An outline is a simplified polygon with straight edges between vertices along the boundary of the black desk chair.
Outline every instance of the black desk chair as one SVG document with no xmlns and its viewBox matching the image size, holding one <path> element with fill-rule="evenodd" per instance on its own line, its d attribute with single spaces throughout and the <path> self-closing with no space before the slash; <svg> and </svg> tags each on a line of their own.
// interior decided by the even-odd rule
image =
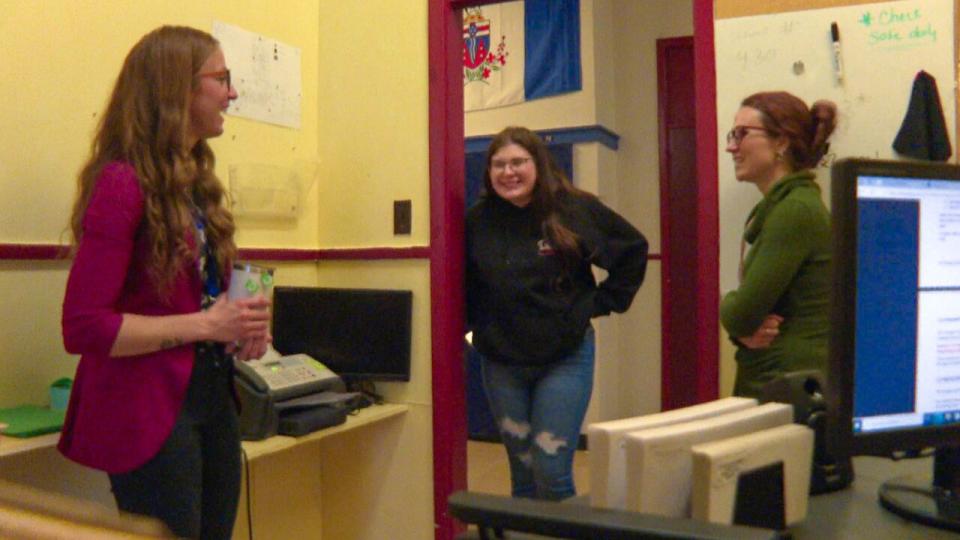
<svg viewBox="0 0 960 540">
<path fill-rule="evenodd" d="M 450 514 L 465 523 L 478 525 L 477 531 L 469 531 L 459 536 L 457 540 L 531 539 L 544 537 L 531 535 L 544 535 L 549 538 L 591 540 L 668 540 L 681 539 L 704 540 L 776 540 L 787 538 L 774 530 L 740 526 L 727 526 L 686 519 L 681 519 L 615 510 L 600 509 L 574 503 L 559 503 L 460 491 L 450 496 L 448 503 Z M 504 535 L 504 531 L 514 531 L 522 534 Z"/>
</svg>

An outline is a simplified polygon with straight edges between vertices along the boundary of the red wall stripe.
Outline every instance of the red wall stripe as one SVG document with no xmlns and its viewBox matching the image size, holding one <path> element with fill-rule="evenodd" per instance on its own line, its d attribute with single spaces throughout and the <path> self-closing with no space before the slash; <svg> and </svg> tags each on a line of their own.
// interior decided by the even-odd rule
<svg viewBox="0 0 960 540">
<path fill-rule="evenodd" d="M 431 249 L 427 246 L 415 246 L 411 247 L 389 247 L 313 249 L 267 248 L 240 248 L 239 257 L 243 259 L 271 261 L 308 261 L 331 260 L 428 259 L 431 255 Z M 48 260 L 69 258 L 69 246 L 50 244 L 0 244 L 0 260 Z"/>
<path fill-rule="evenodd" d="M 345 248 L 323 249 L 263 248 L 239 248 L 239 255 L 241 259 L 268 261 L 308 261 L 331 260 L 383 260 L 406 259 L 429 259 L 432 252 L 430 246 L 413 246 L 411 247 L 397 247 Z M 69 257 L 69 246 L 53 244 L 0 244 L 0 260 L 43 260 L 64 259 Z M 647 260 L 661 260 L 661 254 L 650 253 Z"/>
<path fill-rule="evenodd" d="M 366 260 L 389 259 L 426 259 L 430 257 L 431 249 L 427 246 L 415 246 L 411 247 L 397 247 L 345 248 L 306 250 L 301 249 L 267 248 L 240 248 L 239 252 L 240 258 L 252 260 L 290 261 L 329 260 Z"/>
<path fill-rule="evenodd" d="M 52 244 L 0 244 L 0 260 L 43 260 L 64 259 L 69 256 L 69 247 L 67 246 Z"/>
<path fill-rule="evenodd" d="M 430 246 L 414 246 L 410 247 L 397 247 L 345 248 L 323 249 L 263 248 L 239 248 L 239 255 L 241 259 L 268 261 L 308 261 L 331 260 L 384 260 L 407 259 L 429 259 L 432 252 Z M 0 244 L 0 260 L 42 260 L 65 259 L 69 257 L 69 246 L 53 244 Z M 661 254 L 650 253 L 647 260 L 661 260 Z"/>
</svg>

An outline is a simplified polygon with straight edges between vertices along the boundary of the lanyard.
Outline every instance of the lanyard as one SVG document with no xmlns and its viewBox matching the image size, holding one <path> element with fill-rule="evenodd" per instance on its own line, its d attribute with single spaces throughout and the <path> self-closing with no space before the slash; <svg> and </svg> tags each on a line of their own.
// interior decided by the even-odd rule
<svg viewBox="0 0 960 540">
<path fill-rule="evenodd" d="M 199 207 L 198 208 L 194 202 L 193 207 L 193 215 L 197 232 L 196 237 L 200 255 L 198 261 L 198 270 L 203 282 L 203 293 L 204 299 L 214 301 L 221 294 L 221 287 L 216 259 L 213 255 L 210 243 L 205 234 L 206 220 Z M 204 304 L 206 308 L 206 302 Z"/>
</svg>

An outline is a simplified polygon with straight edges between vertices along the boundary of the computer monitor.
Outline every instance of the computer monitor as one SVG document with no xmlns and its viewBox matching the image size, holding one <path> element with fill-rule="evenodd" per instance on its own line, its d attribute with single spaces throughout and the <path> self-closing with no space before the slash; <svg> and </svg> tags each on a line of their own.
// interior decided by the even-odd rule
<svg viewBox="0 0 960 540">
<path fill-rule="evenodd" d="M 934 477 L 887 481 L 880 490 L 881 505 L 911 520 L 960 531 L 960 505 L 952 494 L 960 480 L 960 286 L 960 166 L 916 162 L 851 159 L 835 163 L 832 174 L 832 214 L 834 225 L 834 269 L 828 383 L 829 431 L 833 450 L 839 456 L 914 454 L 928 448 L 935 448 Z"/>
<path fill-rule="evenodd" d="M 304 287 L 275 287 L 274 292 L 272 329 L 275 349 L 283 355 L 302 353 L 310 355 L 344 378 L 348 385 L 370 381 L 410 381 L 410 365 L 412 292 L 404 290 L 351 289 Z"/>
</svg>

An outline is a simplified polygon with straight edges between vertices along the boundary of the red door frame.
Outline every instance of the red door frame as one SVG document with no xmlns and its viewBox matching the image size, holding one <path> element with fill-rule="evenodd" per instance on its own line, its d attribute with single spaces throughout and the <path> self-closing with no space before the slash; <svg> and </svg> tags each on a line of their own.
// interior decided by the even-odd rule
<svg viewBox="0 0 960 540">
<path fill-rule="evenodd" d="M 430 227 L 431 335 L 433 430 L 432 428 L 435 540 L 451 540 L 464 528 L 448 514 L 446 500 L 455 491 L 466 489 L 466 450 L 467 434 L 463 350 L 463 288 L 462 279 L 464 268 L 463 228 L 464 216 L 464 122 L 462 76 L 462 20 L 457 3 L 449 0 L 429 0 L 428 19 Z"/>
<path fill-rule="evenodd" d="M 714 0 L 693 0 L 695 89 L 698 202 L 696 215 L 697 229 L 697 259 L 696 286 L 698 302 L 696 323 L 698 371 L 701 375 L 696 382 L 698 398 L 702 401 L 718 398 L 719 391 L 719 226 L 716 83 L 714 38 Z"/>
<path fill-rule="evenodd" d="M 446 499 L 455 491 L 466 488 L 466 417 L 462 346 L 463 312 L 463 247 L 464 173 L 461 8 L 491 3 L 495 0 L 428 0 L 429 124 L 431 328 L 435 540 L 451 540 L 463 527 L 447 514 Z M 698 291 L 697 344 L 699 364 L 704 376 L 697 381 L 698 396 L 708 399 L 717 396 L 718 338 L 718 210 L 717 201 L 716 96 L 713 33 L 713 0 L 693 0 L 697 119 L 698 241 L 703 248 L 698 251 L 696 287 Z"/>
</svg>

